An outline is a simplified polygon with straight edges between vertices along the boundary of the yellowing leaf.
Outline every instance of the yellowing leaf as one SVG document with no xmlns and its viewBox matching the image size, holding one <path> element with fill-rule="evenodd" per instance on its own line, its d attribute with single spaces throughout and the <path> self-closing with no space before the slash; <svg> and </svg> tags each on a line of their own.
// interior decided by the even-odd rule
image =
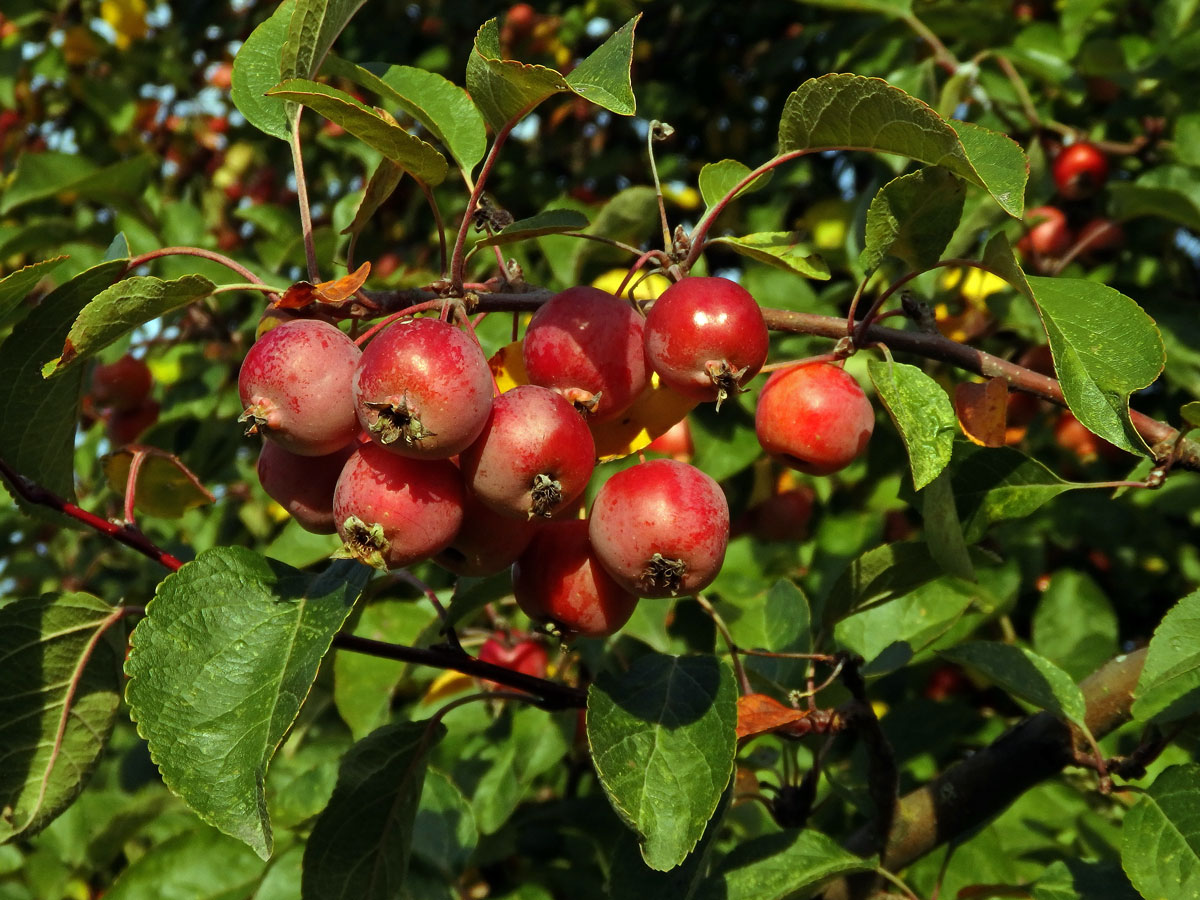
<svg viewBox="0 0 1200 900">
<path fill-rule="evenodd" d="M 973 442 L 981 446 L 996 447 L 1004 446 L 1006 442 L 1007 401 L 1008 395 L 1007 383 L 1001 378 L 993 378 L 983 383 L 960 383 L 955 387 L 954 401 L 955 411 L 964 434 Z"/>
<path fill-rule="evenodd" d="M 422 702 L 429 703 L 450 698 L 474 687 L 474 680 L 471 676 L 451 670 L 447 670 L 437 677 L 427 690 Z"/>
<path fill-rule="evenodd" d="M 191 508 L 214 502 L 214 496 L 203 486 L 192 472 L 174 455 L 149 447 L 124 448 L 103 458 L 102 464 L 104 472 L 111 488 L 120 495 L 125 496 L 132 461 L 137 453 L 143 454 L 135 485 L 135 509 L 153 517 L 178 518 Z"/>
<path fill-rule="evenodd" d="M 489 360 L 489 366 L 500 391 L 505 392 L 517 386 L 530 383 L 523 362 L 523 341 L 516 341 L 501 348 Z"/>
<path fill-rule="evenodd" d="M 656 299 L 673 283 L 666 276 L 659 274 L 653 274 L 639 281 L 640 275 L 636 273 L 627 286 L 625 295 L 636 300 L 645 300 Z M 592 286 L 596 287 L 609 293 L 615 294 L 628 273 L 628 269 L 612 269 L 602 274 L 592 282 Z"/>
<path fill-rule="evenodd" d="M 939 287 L 945 290 L 958 290 L 966 301 L 979 303 L 994 293 L 1010 289 L 1008 283 L 995 274 L 976 268 L 949 268 L 944 271 L 939 280 Z"/>
<path fill-rule="evenodd" d="M 149 31 L 146 20 L 147 6 L 145 0 L 103 0 L 100 6 L 101 18 L 114 29 L 115 35 L 115 44 L 120 49 L 127 49 L 135 39 L 144 38 Z"/>
<path fill-rule="evenodd" d="M 656 374 L 630 408 L 617 419 L 602 423 L 589 423 L 595 444 L 598 459 L 602 462 L 622 458 L 642 449 L 681 420 L 696 406 L 697 402 L 659 384 Z"/>
</svg>

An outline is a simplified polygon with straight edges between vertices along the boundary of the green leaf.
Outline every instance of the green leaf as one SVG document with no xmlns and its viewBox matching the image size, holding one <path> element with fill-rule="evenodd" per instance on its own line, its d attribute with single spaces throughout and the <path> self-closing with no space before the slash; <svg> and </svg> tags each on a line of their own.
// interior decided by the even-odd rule
<svg viewBox="0 0 1200 900">
<path fill-rule="evenodd" d="M 920 492 L 925 540 L 933 557 L 945 573 L 971 581 L 976 578 L 956 506 L 951 480 L 944 470 Z"/>
<path fill-rule="evenodd" d="M 722 613 L 738 646 L 775 652 L 812 653 L 812 626 L 809 602 L 802 590 L 789 580 L 779 579 L 764 594 L 758 594 L 745 602 L 731 601 L 723 597 Z M 746 655 L 743 661 L 745 668 L 782 687 L 796 684 L 806 664 L 803 660 L 779 659 Z"/>
<path fill-rule="evenodd" d="M 631 69 L 634 45 L 634 30 L 643 14 L 639 13 L 604 41 L 602 45 L 571 70 L 564 81 L 579 96 L 614 113 L 631 117 L 636 111 L 636 102 L 631 83 Z"/>
<path fill-rule="evenodd" d="M 1147 447 L 1129 419 L 1129 394 L 1152 384 L 1166 365 L 1162 339 L 1152 319 L 1131 299 L 1106 285 L 1083 279 L 1032 277 L 1027 279 L 1048 336 L 1056 370 L 1066 400 L 1072 412 L 1087 428 L 1119 447 L 1135 453 L 1147 453 Z"/>
<path fill-rule="evenodd" d="M 73 454 L 83 374 L 81 369 L 48 384 L 41 376 L 41 362 L 60 351 L 75 318 L 86 303 L 111 284 L 125 269 L 126 260 L 111 260 L 87 270 L 56 288 L 38 305 L 37 314 L 18 322 L 0 348 L 0 417 L 5 425 L 0 431 L 0 457 L 25 477 L 68 499 L 74 499 Z M 23 508 L 31 508 L 21 500 Z"/>
<path fill-rule="evenodd" d="M 699 189 L 706 206 L 710 208 L 720 201 L 744 179 L 752 170 L 742 163 L 731 159 L 727 159 L 704 165 L 700 173 L 698 181 Z M 731 199 L 757 190 L 765 186 L 770 180 L 773 171 L 769 170 L 739 190 Z"/>
<path fill-rule="evenodd" d="M 1159 623 L 1150 642 L 1144 666 L 1134 693 L 1132 712 L 1136 720 L 1145 721 L 1156 718 L 1164 722 L 1172 721 L 1200 710 L 1200 653 L 1200 590 L 1184 597 L 1168 611 Z"/>
<path fill-rule="evenodd" d="M 797 240 L 793 232 L 764 232 L 738 237 L 725 236 L 712 239 L 710 243 L 726 245 L 739 254 L 792 273 L 820 280 L 827 280 L 830 276 L 828 266 L 819 255 L 812 253 L 808 245 Z"/>
<path fill-rule="evenodd" d="M 511 122 L 527 113 L 538 104 L 553 94 L 571 90 L 561 74 L 553 69 L 503 59 L 500 45 L 498 20 L 493 18 L 484 23 L 477 33 L 466 71 L 466 88 L 491 129 L 498 132 Z"/>
<path fill-rule="evenodd" d="M 643 858 L 651 868 L 663 872 L 680 864 L 700 839 L 731 776 L 736 746 L 736 684 L 731 669 L 712 656 L 672 657 L 653 654 L 640 658 L 619 677 L 603 673 L 588 691 L 587 733 L 594 764 L 610 802 L 624 821 L 636 830 L 641 840 Z"/>
<path fill-rule="evenodd" d="M 26 153 L 20 156 L 0 199 L 0 216 L 24 204 L 60 195 L 62 202 L 72 206 L 81 199 L 115 204 L 125 204 L 141 195 L 157 165 L 155 158 L 146 153 L 100 167 L 78 155 L 47 151 L 42 153 Z"/>
<path fill-rule="evenodd" d="M 565 732 L 568 725 L 561 716 L 548 722 L 546 712 L 533 708 L 521 708 L 498 720 L 487 732 L 496 748 L 489 768 L 480 778 L 472 798 L 472 806 L 479 831 L 484 834 L 492 834 L 500 830 L 533 787 L 536 778 L 560 762 L 570 748 Z M 575 717 L 569 714 L 569 728 L 574 729 Z"/>
<path fill-rule="evenodd" d="M 302 900 L 354 897 L 364 900 L 389 900 L 399 896 L 407 869 L 429 753 L 446 734 L 445 725 L 432 721 L 398 723 L 384 726 L 353 746 L 343 759 L 332 798 L 312 829 L 304 854 Z"/>
<path fill-rule="evenodd" d="M 1165 219 L 1195 230 L 1200 230 L 1200 181 L 1194 168 L 1176 165 L 1159 165 L 1148 171 L 1134 182 L 1117 181 L 1107 187 L 1107 215 L 1119 221 L 1126 221 L 1143 216 L 1151 216 Z"/>
<path fill-rule="evenodd" d="M 470 805 L 454 783 L 444 774 L 435 770 L 428 770 L 415 819 L 411 849 L 412 857 L 441 876 L 446 883 L 452 883 L 467 866 L 478 840 L 478 833 Z"/>
<path fill-rule="evenodd" d="M 496 233 L 483 238 L 476 243 L 480 246 L 502 245 L 552 234 L 558 234 L 580 231 L 589 225 L 587 217 L 581 213 L 573 210 L 559 209 L 550 209 L 537 214 L 531 217 L 513 222 Z"/>
<path fill-rule="evenodd" d="M 0 279 L 0 328 L 6 326 L 25 298 L 41 279 L 50 273 L 69 257 L 62 255 L 25 266 Z"/>
<path fill-rule="evenodd" d="M 1141 895 L 1148 900 L 1196 900 L 1200 895 L 1200 764 L 1174 765 L 1161 773 L 1125 818 L 1122 829 L 1121 862 L 1126 873 Z"/>
<path fill-rule="evenodd" d="M 1182 405 L 1180 409 L 1180 415 L 1184 422 L 1194 427 L 1200 427 L 1200 401 L 1191 401 Z"/>
<path fill-rule="evenodd" d="M 1085 488 L 1090 485 L 1064 481 L 1039 462 L 1012 448 L 985 448 L 960 442 L 955 449 L 955 463 L 952 481 L 966 540 L 970 543 L 980 540 L 992 523 L 1026 517 L 1063 492 Z"/>
<path fill-rule="evenodd" d="M 366 0 L 295 0 L 295 6 L 289 21 L 286 40 L 283 44 L 280 55 L 281 80 L 296 78 L 309 79 L 316 74 L 335 40 Z"/>
<path fill-rule="evenodd" d="M 868 274 L 874 272 L 888 255 L 901 260 L 917 271 L 928 269 L 939 260 L 958 226 L 963 211 L 965 189 L 961 180 L 943 168 L 927 168 L 896 178 L 879 190 L 867 211 L 865 243 L 860 262 Z"/>
<path fill-rule="evenodd" d="M 243 844 L 206 826 L 175 835 L 151 848 L 129 865 L 105 895 L 106 900 L 143 900 L 150 897 L 167 898 L 188 898 L 192 900 L 230 900 L 234 897 L 246 897 L 256 888 L 263 876 L 264 863 Z"/>
<path fill-rule="evenodd" d="M 949 631 L 974 604 L 988 609 L 995 603 L 988 593 L 978 585 L 955 578 L 943 577 L 919 586 L 897 598 L 868 608 L 845 617 L 835 625 L 834 635 L 838 645 L 859 654 L 866 661 L 864 675 L 878 675 L 899 669 Z"/>
<path fill-rule="evenodd" d="M 812 896 L 829 881 L 836 877 L 874 869 L 874 861 L 860 858 L 843 849 L 832 838 L 813 830 L 786 830 L 742 841 L 720 862 L 716 870 L 702 885 L 698 895 L 699 900 L 795 900 Z"/>
<path fill-rule="evenodd" d="M 220 547 L 205 552 L 160 584 L 131 640 L 132 652 L 125 669 L 130 678 L 126 694 L 133 717 L 165 781 L 202 819 L 247 843 L 263 858 L 269 857 L 273 841 L 263 793 L 266 768 L 309 691 L 320 663 L 367 579 L 367 569 L 351 562 L 334 563 L 323 574 L 313 577 L 239 547 Z"/>
<path fill-rule="evenodd" d="M 37 599 L 18 600 L 0 608 L 0 745 L 4 748 L 0 779 L 0 842 L 33 836 L 69 806 L 84 787 L 112 733 L 120 700 L 121 681 L 120 668 L 124 653 L 124 628 L 112 629 L 120 614 L 116 608 L 88 594 L 49 594 Z"/>
<path fill-rule="evenodd" d="M 198 275 L 189 275 L 169 282 L 152 276 L 134 276 L 123 280 L 101 292 L 81 310 L 64 342 L 60 356 L 44 364 L 42 368 L 43 377 L 57 376 L 77 362 L 91 357 L 138 327 L 210 294 L 215 286 L 209 279 Z"/>
<path fill-rule="evenodd" d="M 1082 692 L 1067 673 L 1046 659 L 1027 649 L 998 642 L 980 641 L 960 645 L 939 654 L 949 660 L 972 668 L 994 681 L 1010 694 L 1080 725 L 1084 724 L 1086 706 Z"/>
<path fill-rule="evenodd" d="M 989 191 L 1003 209 L 1017 218 L 1023 213 L 1023 197 L 1028 168 L 1022 150 L 1007 137 L 967 123 L 956 122 L 952 127 L 923 102 L 880 79 L 845 74 L 831 74 L 808 80 L 787 98 L 779 128 L 779 153 L 825 149 L 864 150 L 893 153 L 943 168 Z"/>
<path fill-rule="evenodd" d="M 800 0 L 807 5 L 842 10 L 846 10 L 881 13 L 893 18 L 902 18 L 912 13 L 912 0 Z"/>
<path fill-rule="evenodd" d="M 920 490 L 936 478 L 950 461 L 957 427 L 957 419 L 945 390 L 921 370 L 911 365 L 872 359 L 868 361 L 868 371 L 876 391 L 897 428 L 908 452 L 915 490 Z"/>
<path fill-rule="evenodd" d="M 341 233 L 346 234 L 359 235 L 369 226 L 377 210 L 386 202 L 400 182 L 404 173 L 403 168 L 390 160 L 382 159 L 374 170 L 364 190 L 363 196 L 352 221 Z"/>
<path fill-rule="evenodd" d="M 312 109 L 337 124 L 426 184 L 437 185 L 445 179 L 448 169 L 445 158 L 432 145 L 410 134 L 398 125 L 384 118 L 381 114 L 342 91 L 304 79 L 293 79 L 282 82 L 268 91 L 268 96 L 289 99 Z"/>
<path fill-rule="evenodd" d="M 854 559 L 838 578 L 830 592 L 824 617 L 826 621 L 835 621 L 842 613 L 870 604 L 882 603 L 905 595 L 939 576 L 940 569 L 932 557 L 926 543 L 913 541 L 892 543 L 871 549 Z"/>
<path fill-rule="evenodd" d="M 295 0 L 284 0 L 271 16 L 256 27 L 238 51 L 233 63 L 231 99 L 249 123 L 266 134 L 288 142 L 291 133 L 287 105 L 279 99 L 266 96 L 267 92 L 283 79 L 281 52 L 288 35 L 289 27 L 296 4 Z"/>
<path fill-rule="evenodd" d="M 122 448 L 101 458 L 101 467 L 110 489 L 118 496 L 124 498 L 127 494 L 129 478 L 135 456 L 141 454 L 142 460 L 139 466 L 134 487 L 135 509 L 150 516 L 176 519 L 182 517 L 188 510 L 215 502 L 215 497 L 177 457 L 164 451 L 151 447 L 138 449 Z"/>
<path fill-rule="evenodd" d="M 1059 569 L 1052 577 L 1035 610 L 1032 622 L 1032 641 L 1034 650 L 1062 668 L 1076 680 L 1082 679 L 1118 652 L 1118 621 L 1112 605 L 1100 587 L 1086 574 L 1070 569 Z"/>
</svg>

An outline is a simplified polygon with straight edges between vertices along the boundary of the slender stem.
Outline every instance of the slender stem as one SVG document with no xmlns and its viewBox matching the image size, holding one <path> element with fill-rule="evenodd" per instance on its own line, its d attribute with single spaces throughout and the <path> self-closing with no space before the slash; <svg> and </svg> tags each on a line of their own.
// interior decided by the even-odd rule
<svg viewBox="0 0 1200 900">
<path fill-rule="evenodd" d="M 928 44 L 934 55 L 935 62 L 950 74 L 956 74 L 960 64 L 956 57 L 941 41 L 931 29 L 927 26 L 914 14 L 910 14 L 903 17 L 903 21 L 923 40 Z"/>
<path fill-rule="evenodd" d="M 172 246 L 151 251 L 130 259 L 126 267 L 126 274 L 144 264 L 159 258 L 176 255 L 186 255 L 206 259 L 224 266 L 254 284 L 261 285 L 265 283 L 252 272 L 237 262 L 222 254 L 202 248 L 183 246 Z"/>
<path fill-rule="evenodd" d="M 1066 267 L 1070 263 L 1083 252 L 1119 227 L 1115 222 L 1107 221 L 1103 225 L 1074 243 L 1068 250 L 1051 268 L 1049 272 L 1050 276 L 1058 276 Z"/>
<path fill-rule="evenodd" d="M 1033 102 L 1032 98 L 1024 81 L 1010 60 L 1002 54 L 995 54 L 997 64 L 1011 83 L 1018 96 L 1023 111 L 1032 126 L 1036 129 L 1041 127 L 1041 121 Z"/>
<path fill-rule="evenodd" d="M 702 596 L 697 594 L 695 599 L 712 620 L 725 641 L 731 656 L 731 660 L 743 694 L 747 695 L 754 692 L 740 659 L 736 642 L 723 619 L 713 606 L 711 602 Z"/>
<path fill-rule="evenodd" d="M 620 297 L 634 275 L 649 259 L 654 258 L 660 255 L 657 251 L 652 250 L 642 254 L 630 268 L 615 292 L 615 296 Z"/>
<path fill-rule="evenodd" d="M 138 552 L 172 571 L 176 571 L 184 565 L 181 560 L 158 547 L 136 528 L 111 522 L 85 510 L 32 481 L 19 473 L 0 458 L 0 475 L 11 487 L 15 493 L 27 502 L 53 509 Z"/>
<path fill-rule="evenodd" d="M 889 298 L 895 294 L 899 289 L 927 271 L 939 268 L 956 267 L 979 269 L 994 274 L 993 269 L 985 264 L 978 261 L 959 258 L 953 258 L 938 261 L 925 270 L 910 272 L 899 278 L 885 289 L 872 304 L 860 322 L 855 330 L 855 340 L 857 344 L 862 335 L 869 326 L 874 323 L 879 311 Z"/>
<path fill-rule="evenodd" d="M 877 866 L 874 870 L 876 874 L 895 885 L 902 892 L 904 896 L 910 900 L 919 900 L 916 894 L 896 875 L 881 866 Z"/>
<path fill-rule="evenodd" d="M 663 233 L 663 248 L 666 253 L 670 254 L 672 243 L 669 224 L 660 180 L 657 169 L 653 145 L 656 138 L 662 140 L 670 136 L 674 130 L 668 125 L 657 120 L 651 120 L 647 132 L 647 149 L 649 162 L 655 188 Z"/>
<path fill-rule="evenodd" d="M 306 254 L 308 277 L 310 281 L 315 283 L 320 280 L 313 234 L 313 225 L 303 164 L 299 131 L 300 131 L 301 110 L 297 109 L 289 142 L 293 162 L 297 191 L 297 197 L 301 219 L 302 231 Z"/>
<path fill-rule="evenodd" d="M 450 623 L 445 608 L 430 586 L 406 569 L 401 569 L 391 574 L 398 580 L 402 581 L 422 592 L 433 606 L 442 625 L 442 632 L 451 648 L 465 653 L 460 642 L 457 634 Z"/>
<path fill-rule="evenodd" d="M 146 450 L 140 447 L 134 450 L 127 476 L 124 503 L 124 517 L 126 525 L 132 528 L 136 528 L 135 513 L 135 506 L 137 482 L 142 464 L 147 455 Z"/>
<path fill-rule="evenodd" d="M 627 252 L 635 256 L 641 255 L 642 251 L 638 248 L 624 242 L 614 239 L 598 235 L 594 235 L 581 232 L 566 232 L 561 236 L 583 239 L 601 243 Z M 652 251 L 659 254 L 661 259 L 665 260 L 664 265 L 670 262 L 669 257 L 660 251 Z"/>
<path fill-rule="evenodd" d="M 210 295 L 243 291 L 259 292 L 269 294 L 283 294 L 287 289 L 260 283 L 246 283 L 242 284 L 234 284 L 220 285 L 214 288 Z"/>
<path fill-rule="evenodd" d="M 431 187 L 423 181 L 418 180 L 418 184 L 425 196 L 434 218 L 436 230 L 439 238 L 441 266 L 440 270 L 442 278 L 446 278 L 448 274 L 448 250 L 444 225 L 440 210 L 437 204 Z"/>
</svg>

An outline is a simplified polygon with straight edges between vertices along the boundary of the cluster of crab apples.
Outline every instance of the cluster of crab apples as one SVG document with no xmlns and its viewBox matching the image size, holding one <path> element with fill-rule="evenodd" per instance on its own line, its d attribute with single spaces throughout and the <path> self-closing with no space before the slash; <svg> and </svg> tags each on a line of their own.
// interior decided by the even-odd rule
<svg viewBox="0 0 1200 900">
<path fill-rule="evenodd" d="M 553 297 L 531 317 L 521 347 L 528 382 L 500 394 L 488 360 L 473 334 L 437 317 L 404 318 L 385 326 L 362 349 L 336 326 L 314 319 L 289 320 L 264 333 L 241 365 L 239 386 L 247 431 L 265 437 L 257 470 L 264 490 L 309 531 L 340 535 L 344 555 L 387 570 L 430 559 L 458 575 L 485 576 L 511 568 L 514 594 L 524 613 L 567 636 L 612 634 L 630 618 L 638 599 L 692 595 L 710 585 L 720 571 L 729 538 L 730 510 L 720 485 L 700 469 L 675 459 L 646 460 L 608 477 L 585 512 L 582 500 L 598 459 L 592 428 L 617 419 L 654 383 L 698 402 L 719 402 L 742 389 L 767 361 L 768 331 L 758 304 L 742 286 L 720 277 L 691 277 L 672 285 L 644 313 L 636 305 L 593 287 L 573 287 Z M 838 471 L 862 452 L 873 429 L 873 409 L 856 381 L 837 365 L 818 361 L 780 369 L 764 384 L 756 410 L 757 433 L 766 452 L 790 467 L 816 475 Z"/>
</svg>

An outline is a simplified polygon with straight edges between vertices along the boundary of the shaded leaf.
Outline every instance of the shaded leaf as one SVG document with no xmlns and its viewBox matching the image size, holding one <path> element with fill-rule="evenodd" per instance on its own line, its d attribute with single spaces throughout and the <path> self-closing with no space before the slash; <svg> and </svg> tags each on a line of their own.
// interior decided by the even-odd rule
<svg viewBox="0 0 1200 900">
<path fill-rule="evenodd" d="M 138 327 L 210 294 L 215 286 L 209 279 L 198 275 L 188 275 L 169 282 L 152 276 L 135 276 L 124 279 L 100 292 L 79 312 L 61 348 L 61 355 L 42 366 L 43 377 L 57 376 L 73 364 L 91 357 Z"/>
<path fill-rule="evenodd" d="M 122 205 L 141 195 L 157 166 L 155 158 L 148 154 L 139 155 L 101 167 L 76 154 L 47 151 L 40 153 L 25 153 L 20 156 L 0 198 L 0 216 L 24 204 L 57 196 L 66 204 L 73 205 L 81 199 Z"/>
<path fill-rule="evenodd" d="M 731 159 L 726 159 L 718 162 L 704 165 L 700 172 L 698 182 L 700 193 L 707 207 L 712 207 L 738 185 L 752 170 L 742 163 Z M 763 187 L 770 181 L 773 170 L 769 170 L 740 189 L 730 199 L 755 191 Z"/>
<path fill-rule="evenodd" d="M 351 223 L 342 230 L 341 234 L 351 234 L 356 237 L 366 229 L 377 211 L 388 199 L 401 181 L 404 171 L 402 167 L 388 159 L 382 159 L 372 173 Z"/>
<path fill-rule="evenodd" d="M 1182 405 L 1180 409 L 1181 418 L 1188 424 L 1194 427 L 1200 427 L 1200 401 L 1191 401 Z"/>
<path fill-rule="evenodd" d="M 639 659 L 619 677 L 603 673 L 588 691 L 587 734 L 595 768 L 611 804 L 625 822 L 636 830 L 641 840 L 643 857 L 650 868 L 665 872 L 682 862 L 699 841 L 733 772 L 737 721 L 735 680 L 729 667 L 711 656 L 673 657 L 651 654 Z"/>
<path fill-rule="evenodd" d="M 371 266 L 370 262 L 363 262 L 356 271 L 336 279 L 314 284 L 304 281 L 298 282 L 289 287 L 279 299 L 270 305 L 275 308 L 298 309 L 317 303 L 336 305 L 343 304 L 352 298 L 365 282 L 369 274 Z"/>
<path fill-rule="evenodd" d="M 636 112 L 636 101 L 630 80 L 634 45 L 634 31 L 642 13 L 638 14 L 615 32 L 598 48 L 571 70 L 565 79 L 568 86 L 579 96 L 617 114 L 631 116 Z"/>
<path fill-rule="evenodd" d="M 1143 897 L 1155 900 L 1194 900 L 1200 896 L 1200 764 L 1174 765 L 1161 773 L 1125 818 L 1122 829 L 1121 859 L 1124 870 Z"/>
<path fill-rule="evenodd" d="M 388 117 L 358 101 L 348 94 L 331 87 L 303 79 L 290 79 L 282 82 L 268 91 L 268 96 L 288 99 L 308 107 L 341 126 L 347 131 L 394 162 L 417 179 L 429 185 L 439 185 L 445 178 L 448 168 L 445 158 L 431 145 L 407 132 Z"/>
<path fill-rule="evenodd" d="M 319 576 L 307 575 L 239 547 L 208 550 L 160 583 L 132 637 L 132 652 L 125 669 L 130 678 L 126 693 L 133 717 L 167 785 L 200 816 L 223 831 L 248 843 L 263 859 L 271 855 L 272 839 L 263 786 L 268 764 L 307 696 L 321 660 L 366 580 L 367 569 L 354 563 L 335 563 Z"/>
<path fill-rule="evenodd" d="M 808 80 L 786 99 L 779 130 L 779 152 L 783 154 L 799 150 L 852 149 L 893 153 L 941 167 L 989 191 L 1003 209 L 1017 218 L 1022 215 L 1027 166 L 1021 147 L 1005 136 L 965 122 L 955 122 L 953 128 L 923 102 L 880 79 L 846 74 L 831 74 Z"/>
<path fill-rule="evenodd" d="M 943 168 L 926 168 L 897 178 L 880 189 L 868 208 L 866 223 L 865 244 L 860 261 L 867 273 L 874 272 L 888 255 L 901 260 L 917 271 L 927 269 L 937 262 L 954 234 L 962 214 L 966 189 L 961 180 Z"/>
<path fill-rule="evenodd" d="M 865 860 L 844 850 L 832 839 L 814 830 L 786 830 L 740 842 L 719 864 L 714 873 L 703 883 L 697 896 L 702 900 L 786 900 L 811 896 L 824 884 L 836 877 L 874 868 L 874 860 Z"/>
<path fill-rule="evenodd" d="M 0 431 L 0 457 L 20 473 L 66 499 L 74 499 L 73 454 L 83 374 L 82 367 L 48 384 L 41 376 L 41 363 L 61 350 L 75 318 L 86 304 L 115 280 L 125 270 L 125 260 L 111 260 L 87 270 L 56 288 L 39 305 L 36 316 L 30 316 L 18 323 L 0 347 L 0 417 L 5 425 Z M 23 508 L 32 508 L 20 500 Z"/>
<path fill-rule="evenodd" d="M 324 900 L 335 897 L 353 897 L 365 900 L 389 900 L 399 895 L 407 871 L 416 817 L 426 774 L 428 755 L 447 732 L 439 721 L 397 723 L 380 728 L 354 745 L 342 760 L 333 796 L 314 826 L 304 851 L 302 900 Z"/>
<path fill-rule="evenodd" d="M 588 226 L 588 218 L 575 210 L 553 209 L 541 212 L 531 217 L 513 222 L 496 233 L 482 238 L 476 243 L 480 246 L 502 245 L 546 235 L 580 231 Z"/>
<path fill-rule="evenodd" d="M 943 571 L 950 575 L 973 581 L 975 576 L 960 520 L 957 513 L 952 485 L 948 473 L 943 471 L 920 492 L 925 541 L 930 547 L 931 554 Z"/>
<path fill-rule="evenodd" d="M 952 483 L 966 540 L 970 543 L 980 540 L 992 523 L 1025 517 L 1063 492 L 1090 487 L 1086 484 L 1064 481 L 1039 462 L 1012 448 L 982 448 L 960 443 L 956 448 Z"/>
<path fill-rule="evenodd" d="M 110 488 L 122 498 L 126 495 L 130 470 L 136 454 L 142 454 L 143 458 L 139 467 L 135 489 L 135 509 L 150 516 L 166 518 L 180 518 L 187 510 L 215 502 L 215 497 L 183 463 L 177 456 L 153 447 L 128 447 L 102 457 L 102 467 Z"/>
<path fill-rule="evenodd" d="M 867 551 L 856 558 L 838 578 L 830 592 L 825 617 L 827 621 L 835 621 L 842 613 L 870 604 L 882 603 L 907 594 L 941 574 L 925 543 L 913 541 L 887 544 Z"/>
<path fill-rule="evenodd" d="M 758 593 L 741 601 L 730 592 L 722 591 L 723 615 L 738 646 L 748 649 L 760 649 L 775 652 L 812 653 L 812 626 L 809 602 L 803 591 L 788 579 L 779 579 L 764 593 Z M 742 666 L 749 672 L 767 679 L 781 689 L 789 689 L 802 681 L 806 664 L 803 660 L 745 655 Z M 731 553 L 737 553 L 739 538 L 730 543 Z"/>
<path fill-rule="evenodd" d="M 982 383 L 966 382 L 956 384 L 954 398 L 955 412 L 961 429 L 967 438 L 977 445 L 989 447 L 1000 447 L 1006 444 L 1008 387 L 1005 379 L 996 377 L 988 379 Z"/>
<path fill-rule="evenodd" d="M 1032 621 L 1032 641 L 1034 650 L 1063 669 L 1075 679 L 1083 679 L 1118 652 L 1118 621 L 1112 605 L 1102 589 L 1086 574 L 1070 569 L 1059 569 L 1051 578 L 1040 599 Z"/>
<path fill-rule="evenodd" d="M 280 71 L 282 79 L 300 78 L 305 79 L 313 77 L 318 71 L 333 43 L 365 0 L 295 0 L 295 7 L 289 20 L 287 36 L 280 52 Z"/>
<path fill-rule="evenodd" d="M 941 386 L 916 366 L 872 359 L 868 363 L 868 371 L 876 391 L 901 435 L 908 453 L 915 490 L 919 490 L 931 482 L 951 460 L 956 421 L 949 399 Z"/>
<path fill-rule="evenodd" d="M 1200 649 L 1200 590 L 1184 597 L 1169 610 L 1159 623 L 1150 642 L 1145 662 L 1135 691 L 1132 712 L 1135 718 L 1142 721 L 1156 718 L 1162 721 L 1172 721 L 1200 710 Z"/>
<path fill-rule="evenodd" d="M 41 280 L 69 257 L 62 255 L 25 266 L 0 279 L 0 328 L 4 327 L 25 298 Z"/>
<path fill-rule="evenodd" d="M 483 834 L 493 834 L 501 829 L 520 804 L 533 789 L 536 779 L 561 761 L 569 749 L 567 735 L 573 733 L 576 719 L 574 714 L 559 715 L 548 721 L 546 712 L 530 707 L 514 709 L 508 716 L 497 721 L 489 730 L 495 750 L 489 754 L 491 765 L 479 780 L 472 797 L 472 806 L 479 831 Z"/>
<path fill-rule="evenodd" d="M 120 875 L 105 896 L 106 900 L 142 900 L 149 897 L 168 898 L 188 898 L 192 900 L 226 900 L 234 896 L 243 897 L 255 889 L 263 876 L 264 863 L 242 843 L 206 826 L 175 835 L 152 847 L 132 862 Z"/>
<path fill-rule="evenodd" d="M 793 232 L 764 232 L 740 237 L 720 237 L 711 239 L 709 243 L 726 245 L 739 254 L 795 274 L 826 281 L 830 276 L 828 266 L 820 256 L 812 252 L 807 244 L 797 240 Z"/>
<path fill-rule="evenodd" d="M 478 839 L 478 833 L 470 805 L 454 783 L 444 774 L 435 770 L 428 770 L 414 823 L 411 853 L 413 858 L 439 874 L 448 884 L 461 874 L 471 857 Z"/>
<path fill-rule="evenodd" d="M 49 594 L 37 599 L 18 600 L 0 608 L 0 746 L 4 747 L 0 778 L 0 843 L 37 834 L 74 801 L 91 775 L 112 733 L 120 700 L 120 667 L 124 652 L 124 628 L 113 628 L 121 611 L 89 594 Z"/>
<path fill-rule="evenodd" d="M 287 106 L 283 101 L 265 95 L 283 79 L 281 54 L 296 4 L 294 0 L 283 0 L 272 15 L 256 27 L 238 51 L 233 63 L 231 98 L 237 108 L 251 125 L 268 135 L 287 142 L 290 137 L 290 127 Z"/>
<path fill-rule="evenodd" d="M 1060 668 L 1034 652 L 1017 646 L 998 642 L 979 641 L 960 645 L 950 650 L 942 651 L 940 655 L 949 660 L 972 668 L 994 681 L 1010 694 L 1080 725 L 1084 722 L 1086 706 L 1082 693 L 1070 676 Z"/>
</svg>

